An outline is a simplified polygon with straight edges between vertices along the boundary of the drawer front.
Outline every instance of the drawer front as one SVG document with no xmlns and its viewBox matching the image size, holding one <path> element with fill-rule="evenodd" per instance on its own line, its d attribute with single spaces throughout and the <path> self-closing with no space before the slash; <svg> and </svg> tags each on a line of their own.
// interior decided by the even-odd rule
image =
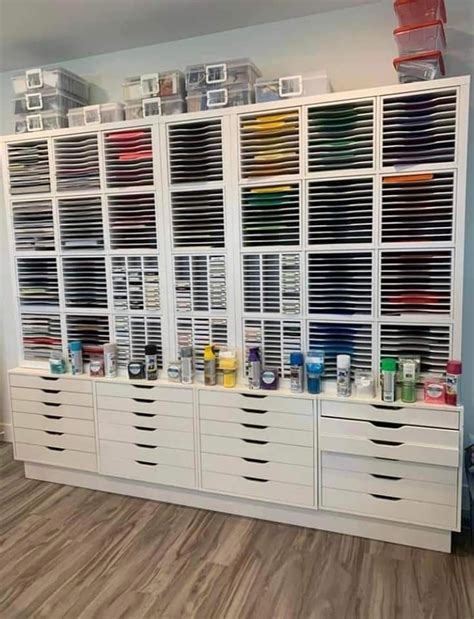
<svg viewBox="0 0 474 619">
<path fill-rule="evenodd" d="M 98 410 L 98 418 L 100 423 L 105 423 L 118 424 L 133 427 L 142 426 L 167 430 L 173 430 L 185 432 L 193 432 L 193 420 L 186 418 L 162 416 L 157 414 L 147 413 L 133 413 L 121 411 Z"/>
<path fill-rule="evenodd" d="M 193 393 L 192 389 L 188 389 L 176 387 L 170 387 L 154 386 L 143 384 L 133 384 L 131 383 L 123 384 L 112 382 L 98 382 L 96 388 L 98 396 L 111 396 L 127 398 L 142 398 L 152 400 L 159 400 L 167 402 L 173 402 L 192 403 L 193 399 Z"/>
<path fill-rule="evenodd" d="M 320 430 L 321 434 L 326 435 L 356 437 L 393 442 L 399 442 L 415 444 L 424 444 L 449 448 L 457 448 L 459 444 L 459 433 L 454 430 L 450 430 L 403 425 L 397 428 L 398 424 L 393 424 L 394 427 L 387 427 L 373 424 L 380 422 L 355 421 L 330 418 L 322 418 L 320 421 Z"/>
<path fill-rule="evenodd" d="M 350 471 L 362 473 L 385 475 L 420 481 L 432 482 L 440 484 L 445 484 L 456 485 L 458 482 L 458 471 L 454 468 L 399 461 L 384 460 L 384 459 L 323 452 L 321 456 L 321 464 L 323 469 L 332 469 L 342 471 Z"/>
<path fill-rule="evenodd" d="M 243 439 L 201 435 L 201 453 L 208 453 L 241 457 L 290 464 L 296 464 L 310 467 L 314 467 L 314 453 L 313 448 L 261 442 L 254 442 Z"/>
<path fill-rule="evenodd" d="M 40 445 L 78 451 L 96 453 L 96 447 L 95 438 L 86 436 L 82 436 L 41 430 L 15 428 L 15 443 L 25 443 L 33 445 Z"/>
<path fill-rule="evenodd" d="M 282 483 L 268 480 L 268 481 L 205 471 L 203 471 L 202 478 L 202 485 L 204 490 L 218 491 L 228 494 L 238 495 L 271 501 L 278 503 L 303 505 L 311 507 L 314 503 L 314 493 L 311 487 L 302 485 Z"/>
<path fill-rule="evenodd" d="M 99 422 L 99 438 L 118 442 L 159 446 L 179 449 L 190 450 L 194 449 L 193 433 L 163 430 L 154 428 L 148 428 L 142 424 L 133 427 L 117 424 Z"/>
<path fill-rule="evenodd" d="M 241 408 L 249 408 L 259 410 L 266 410 L 278 412 L 283 412 L 291 414 L 301 414 L 312 415 L 313 406 L 312 401 L 299 398 L 280 397 L 272 395 L 254 394 L 206 390 L 199 390 L 199 400 L 200 404 L 224 407 Z"/>
<path fill-rule="evenodd" d="M 93 407 L 93 399 L 92 394 L 82 393 L 76 393 L 47 388 L 39 389 L 34 388 L 12 387 L 11 390 L 11 395 L 12 399 L 25 400 L 41 403 L 48 403 L 71 404 L 77 406 Z"/>
<path fill-rule="evenodd" d="M 86 436 L 95 436 L 95 426 L 94 422 L 85 420 L 79 420 L 49 415 L 39 415 L 14 412 L 13 417 L 15 428 L 26 428 L 43 430 L 61 432 Z"/>
<path fill-rule="evenodd" d="M 262 411 L 251 408 L 239 408 L 204 405 L 200 405 L 200 419 L 240 423 L 258 424 L 276 428 L 284 428 L 313 432 L 313 420 L 312 416 L 306 415 L 299 415 L 269 411 Z"/>
<path fill-rule="evenodd" d="M 26 400 L 12 400 L 12 408 L 13 412 L 25 413 L 43 415 L 53 415 L 77 419 L 94 420 L 94 409 L 91 407 L 52 403 L 37 402 Z"/>
<path fill-rule="evenodd" d="M 190 451 L 153 446 L 148 446 L 137 444 L 118 443 L 112 441 L 100 440 L 100 458 L 105 459 L 114 460 L 119 459 L 144 461 L 187 468 L 195 468 L 194 453 Z"/>
<path fill-rule="evenodd" d="M 92 393 L 92 381 L 78 378 L 66 378 L 51 376 L 42 376 L 18 374 L 10 374 L 10 385 L 13 387 L 19 387 L 45 389 L 52 389 L 77 393 Z"/>
<path fill-rule="evenodd" d="M 425 526 L 430 526 L 450 530 L 456 530 L 456 509 L 446 505 L 427 504 L 420 501 L 405 499 L 394 500 L 387 497 L 376 497 L 368 494 L 322 487 L 322 507 L 331 510 L 339 510 L 360 515 L 403 522 Z"/>
<path fill-rule="evenodd" d="M 400 423 L 408 425 L 414 425 L 452 429 L 459 429 L 459 412 L 450 410 L 421 408 L 415 407 L 393 407 L 386 405 L 373 405 L 361 403 L 355 403 L 343 401 L 329 401 L 323 400 L 321 403 L 321 413 L 323 417 L 334 417 L 346 419 L 356 419 L 372 421 L 389 422 Z"/>
<path fill-rule="evenodd" d="M 435 465 L 439 465 L 449 467 L 459 467 L 459 454 L 457 449 L 426 445 L 403 443 L 382 443 L 363 438 L 342 436 L 320 435 L 319 440 L 319 447 L 321 451 L 325 451 L 357 455 L 425 463 Z"/>
<path fill-rule="evenodd" d="M 193 469 L 163 465 L 151 462 L 142 461 L 138 462 L 133 460 L 103 458 L 101 461 L 101 473 L 106 475 L 146 482 L 151 483 L 168 485 L 186 487 L 195 487 L 195 477 Z"/>
<path fill-rule="evenodd" d="M 246 424 L 239 424 L 215 421 L 201 420 L 200 424 L 201 434 L 231 437 L 269 442 L 274 443 L 280 443 L 284 445 L 296 445 L 308 447 L 313 447 L 313 432 L 308 432 L 289 429 L 273 428 L 264 425 Z"/>
<path fill-rule="evenodd" d="M 189 417 L 193 417 L 193 407 L 192 403 L 170 402 L 150 399 L 152 398 L 138 396 L 134 398 L 107 396 L 98 395 L 97 400 L 97 404 L 98 408 L 117 411 L 140 412 L 161 414 L 169 416 Z"/>
<path fill-rule="evenodd" d="M 230 475 L 243 476 L 308 486 L 313 487 L 314 479 L 312 468 L 298 465 L 287 464 L 237 457 L 203 453 L 201 457 L 202 467 L 203 470 L 217 473 L 224 471 Z"/>
<path fill-rule="evenodd" d="M 347 471 L 340 471 L 322 468 L 322 483 L 323 487 L 366 493 L 413 500 L 425 503 L 433 503 L 457 507 L 457 486 L 423 481 L 419 481 L 398 477 Z"/>
<path fill-rule="evenodd" d="M 78 469 L 86 471 L 97 471 L 97 463 L 95 454 L 66 449 L 62 450 L 52 450 L 45 446 L 28 444 L 17 442 L 15 445 L 16 459 L 23 461 L 52 465 L 61 467 Z"/>
</svg>

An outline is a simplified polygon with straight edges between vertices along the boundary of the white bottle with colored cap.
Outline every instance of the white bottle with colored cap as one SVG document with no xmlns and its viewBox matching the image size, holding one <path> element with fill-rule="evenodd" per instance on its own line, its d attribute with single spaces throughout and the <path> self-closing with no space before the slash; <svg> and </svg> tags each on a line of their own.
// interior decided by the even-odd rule
<svg viewBox="0 0 474 619">
<path fill-rule="evenodd" d="M 351 365 L 351 359 L 349 355 L 345 354 L 340 354 L 342 355 L 337 355 L 337 374 L 336 379 L 337 397 L 349 397 L 351 394 L 351 373 L 350 369 Z"/>
</svg>

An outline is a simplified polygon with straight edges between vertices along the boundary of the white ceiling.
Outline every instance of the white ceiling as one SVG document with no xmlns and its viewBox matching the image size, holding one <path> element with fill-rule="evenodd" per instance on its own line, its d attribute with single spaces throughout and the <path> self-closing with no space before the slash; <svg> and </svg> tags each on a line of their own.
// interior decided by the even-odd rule
<svg viewBox="0 0 474 619">
<path fill-rule="evenodd" d="M 365 4 L 367 0 L 24 0 L 0 0 L 0 71 L 43 65 L 88 56 L 149 45 L 264 23 Z"/>
</svg>

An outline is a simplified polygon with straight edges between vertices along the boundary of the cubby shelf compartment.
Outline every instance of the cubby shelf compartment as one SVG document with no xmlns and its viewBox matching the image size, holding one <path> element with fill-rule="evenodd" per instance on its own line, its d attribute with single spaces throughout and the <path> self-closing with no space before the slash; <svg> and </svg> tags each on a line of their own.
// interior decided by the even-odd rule
<svg viewBox="0 0 474 619">
<path fill-rule="evenodd" d="M 11 207 L 13 231 L 15 244 L 15 249 L 17 252 L 30 251 L 38 252 L 55 250 L 55 240 L 54 227 L 53 208 L 51 200 L 40 200 L 36 201 L 13 202 Z"/>
<path fill-rule="evenodd" d="M 78 197 L 58 200 L 58 208 L 61 244 L 62 250 L 99 250 L 104 249 L 104 230 L 101 197 Z"/>
<path fill-rule="evenodd" d="M 380 358 L 389 357 L 397 358 L 401 355 L 410 356 L 421 356 L 421 375 L 443 375 L 446 370 L 446 365 L 451 355 L 451 327 L 447 325 L 434 325 L 397 323 L 399 324 L 380 324 Z"/>
<path fill-rule="evenodd" d="M 98 138 L 97 134 L 83 134 L 81 135 L 71 136 L 55 139 L 54 144 L 56 179 L 56 186 L 58 191 L 73 191 L 85 189 L 100 189 L 100 176 L 99 159 Z"/>
<path fill-rule="evenodd" d="M 222 122 L 221 118 L 197 121 L 176 123 L 168 125 L 169 164 L 171 184 L 223 181 L 223 145 Z"/>
<path fill-rule="evenodd" d="M 241 188 L 241 205 L 242 247 L 293 246 L 299 246 L 301 242 L 301 228 L 300 183 L 295 183 L 277 185 L 269 185 Z"/>
<path fill-rule="evenodd" d="M 373 168 L 374 162 L 374 103 L 372 99 L 321 105 L 308 108 L 307 114 L 308 130 L 307 144 L 308 172 L 316 172 Z"/>
<path fill-rule="evenodd" d="M 59 288 L 57 262 L 56 257 L 42 257 L 28 257 L 18 258 L 16 263 L 17 269 L 18 290 L 20 305 L 24 307 L 42 306 L 49 307 L 59 307 Z"/>
<path fill-rule="evenodd" d="M 133 359 L 143 360 L 144 356 L 145 344 L 155 344 L 157 347 L 158 361 L 158 367 L 163 368 L 162 322 L 160 317 L 128 316 L 114 316 L 114 322 L 115 341 L 118 348 L 118 364 L 120 368 L 126 368 L 129 361 Z"/>
<path fill-rule="evenodd" d="M 195 190 L 175 191 L 171 192 L 171 202 L 173 233 L 173 245 L 175 249 L 186 248 L 199 248 L 203 249 L 216 248 L 223 248 L 225 244 L 224 189 L 196 189 Z"/>
<path fill-rule="evenodd" d="M 243 283 L 244 311 L 250 313 L 271 313 L 293 315 L 302 313 L 301 296 L 302 275 L 301 270 L 301 255 L 297 253 L 252 253 L 243 255 L 242 259 L 243 269 Z"/>
<path fill-rule="evenodd" d="M 322 253 L 308 253 L 307 279 L 308 309 L 309 314 L 356 315 L 365 314 L 370 315 L 372 311 L 373 281 L 373 252 L 352 252 Z"/>
<path fill-rule="evenodd" d="M 392 176 L 385 176 L 382 181 L 381 222 L 381 243 L 438 242 L 452 242 L 454 235 L 454 200 L 455 192 L 454 171 Z"/>
<path fill-rule="evenodd" d="M 203 355 L 204 347 L 210 343 L 217 346 L 226 346 L 228 343 L 228 318 L 206 317 L 178 317 L 176 320 L 176 329 L 178 354 L 181 346 L 192 346 L 194 350 L 196 371 L 203 372 Z"/>
<path fill-rule="evenodd" d="M 325 368 L 324 379 L 332 380 L 336 379 L 336 357 L 340 354 L 347 354 L 351 356 L 351 370 L 353 375 L 355 369 L 373 371 L 372 323 L 352 323 L 309 321 L 308 328 L 308 349 L 319 349 L 325 352 Z"/>
<path fill-rule="evenodd" d="M 10 194 L 25 194 L 49 192 L 51 188 L 48 143 L 46 140 L 32 140 L 32 141 L 9 144 L 7 148 L 8 158 L 8 165 L 10 189 Z"/>
<path fill-rule="evenodd" d="M 227 311 L 227 288 L 226 259 L 224 255 L 214 255 L 200 254 L 198 255 L 174 255 L 175 304 L 177 313 L 195 312 Z"/>
<path fill-rule="evenodd" d="M 108 196 L 108 214 L 110 241 L 111 250 L 121 250 L 158 249 L 157 228 L 155 204 L 155 197 L 153 193 L 135 193 Z"/>
<path fill-rule="evenodd" d="M 68 309 L 77 308 L 85 309 L 90 308 L 108 308 L 106 265 L 105 258 L 98 256 L 78 257 L 71 257 L 63 258 L 63 274 L 65 298 L 65 304 Z"/>
<path fill-rule="evenodd" d="M 383 103 L 382 158 L 383 167 L 406 165 L 454 162 L 456 147 L 457 90 L 439 90 L 435 92 L 409 94 L 384 98 Z"/>
<path fill-rule="evenodd" d="M 104 133 L 106 175 L 107 181 L 107 187 L 112 188 L 146 186 L 154 185 L 153 155 L 152 144 L 152 132 L 151 127 Z"/>
<path fill-rule="evenodd" d="M 268 367 L 273 367 L 278 368 L 281 377 L 285 378 L 289 378 L 290 368 L 289 361 L 290 353 L 303 350 L 302 322 L 298 320 L 244 319 L 244 334 L 245 360 L 247 357 L 249 348 L 255 346 L 260 348 L 263 354 L 263 363 Z"/>
<path fill-rule="evenodd" d="M 83 350 L 83 358 L 85 362 L 89 361 L 90 355 L 97 351 L 106 343 L 110 341 L 109 324 L 109 317 L 106 315 L 95 315 L 69 314 L 66 317 L 67 341 L 78 340 L 82 342 Z"/>
<path fill-rule="evenodd" d="M 359 178 L 355 177 L 342 179 L 312 181 L 308 183 L 308 244 L 312 246 L 321 245 L 364 243 L 371 243 L 373 239 L 374 182 L 372 177 Z"/>
<path fill-rule="evenodd" d="M 132 311 L 159 312 L 161 308 L 160 299 L 160 285 L 159 260 L 157 256 L 132 256 L 111 256 L 111 270 L 114 311 Z"/>
<path fill-rule="evenodd" d="M 31 313 L 21 312 L 21 320 L 23 359 L 31 361 L 47 361 L 53 351 L 62 352 L 61 322 L 59 314 Z"/>
</svg>

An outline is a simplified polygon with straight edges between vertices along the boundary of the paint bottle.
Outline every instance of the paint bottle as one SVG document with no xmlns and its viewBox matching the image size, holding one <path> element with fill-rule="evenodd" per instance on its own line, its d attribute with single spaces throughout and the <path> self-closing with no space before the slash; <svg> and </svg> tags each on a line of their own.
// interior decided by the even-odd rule
<svg viewBox="0 0 474 619">
<path fill-rule="evenodd" d="M 457 406 L 458 402 L 458 395 L 459 391 L 460 377 L 462 373 L 462 362 L 454 360 L 450 360 L 447 365 L 446 372 L 446 403 L 453 406 Z"/>
<path fill-rule="evenodd" d="M 324 351 L 320 350 L 311 350 L 307 353 L 306 360 L 306 365 L 307 385 L 308 393 L 313 394 L 317 394 L 321 393 L 321 378 L 324 373 L 325 361 Z"/>
<path fill-rule="evenodd" d="M 71 370 L 73 375 L 83 374 L 83 366 L 82 345 L 82 341 L 70 341 L 69 345 L 71 364 Z"/>
<path fill-rule="evenodd" d="M 292 352 L 290 355 L 290 388 L 291 392 L 296 393 L 302 393 L 304 390 L 304 357 L 302 352 Z"/>
<path fill-rule="evenodd" d="M 336 367 L 336 388 L 338 397 L 349 397 L 351 394 L 351 360 L 350 355 L 344 354 L 336 356 L 337 369 Z"/>
<path fill-rule="evenodd" d="M 113 343 L 106 343 L 103 347 L 104 359 L 104 363 L 105 377 L 110 378 L 117 377 L 117 345 Z"/>
<path fill-rule="evenodd" d="M 441 378 L 436 376 L 437 377 L 429 377 L 425 378 L 424 383 L 424 402 L 431 404 L 446 404 L 446 385 Z"/>
<path fill-rule="evenodd" d="M 190 346 L 185 346 L 180 349 L 181 365 L 181 382 L 184 384 L 192 384 L 194 379 L 194 365 L 193 348 Z"/>
<path fill-rule="evenodd" d="M 145 347 L 145 378 L 148 380 L 157 380 L 158 376 L 158 358 L 157 354 L 158 352 L 156 344 L 147 344 Z"/>
<path fill-rule="evenodd" d="M 279 383 L 279 373 L 278 368 L 268 367 L 263 367 L 261 374 L 261 388 L 267 390 L 277 390 Z"/>
<path fill-rule="evenodd" d="M 417 363 L 415 359 L 404 358 L 399 360 L 400 368 L 401 390 L 401 400 L 406 403 L 412 403 L 416 402 L 416 386 L 418 373 L 417 370 Z"/>
<path fill-rule="evenodd" d="M 395 402 L 396 379 L 396 375 L 397 365 L 396 359 L 391 358 L 387 358 L 382 360 L 381 365 L 381 370 L 383 381 L 382 396 L 382 400 L 386 402 Z"/>
<path fill-rule="evenodd" d="M 237 360 L 235 351 L 231 350 L 221 350 L 219 354 L 219 368 L 223 373 L 223 386 L 226 388 L 231 388 L 235 387 L 236 383 L 237 375 Z"/>
<path fill-rule="evenodd" d="M 212 345 L 210 344 L 205 347 L 203 356 L 204 360 L 204 384 L 210 386 L 217 385 L 217 375 L 216 356 Z"/>
<path fill-rule="evenodd" d="M 129 379 L 145 379 L 145 366 L 143 361 L 133 360 L 128 363 L 128 373 Z"/>
<path fill-rule="evenodd" d="M 248 358 L 248 383 L 249 389 L 259 389 L 261 386 L 261 362 L 260 351 L 258 347 L 253 347 L 249 349 Z"/>
<path fill-rule="evenodd" d="M 49 361 L 50 373 L 53 374 L 66 374 L 66 365 L 63 357 L 61 351 L 52 351 L 50 355 Z"/>
</svg>

